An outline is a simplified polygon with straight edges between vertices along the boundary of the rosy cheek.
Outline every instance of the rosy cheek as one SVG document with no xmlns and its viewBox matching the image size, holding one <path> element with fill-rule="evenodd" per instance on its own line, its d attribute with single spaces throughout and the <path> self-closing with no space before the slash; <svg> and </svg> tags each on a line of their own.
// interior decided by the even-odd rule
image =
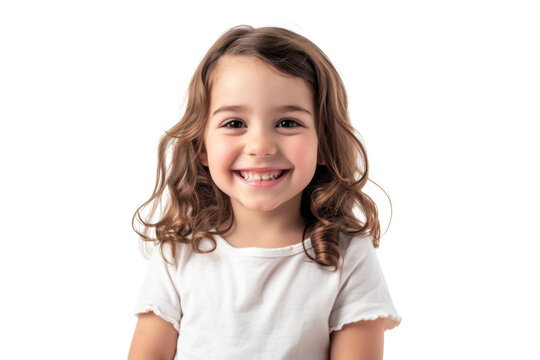
<svg viewBox="0 0 540 360">
<path fill-rule="evenodd" d="M 229 167 L 234 160 L 235 156 L 235 148 L 232 144 L 226 143 L 228 142 L 218 141 L 213 148 L 216 161 L 215 162 L 217 166 L 224 167 Z"/>
<path fill-rule="evenodd" d="M 316 162 L 316 151 L 317 143 L 313 139 L 305 138 L 299 138 L 288 144 L 289 154 L 294 157 L 297 162 L 305 163 L 307 164 L 311 163 L 314 157 Z"/>
<path fill-rule="evenodd" d="M 216 144 L 215 149 L 216 153 L 218 156 L 225 153 L 229 152 L 230 147 L 226 144 L 222 142 L 220 142 Z"/>
<path fill-rule="evenodd" d="M 304 152 L 306 149 L 306 144 L 305 144 L 301 141 L 294 141 L 290 144 L 290 148 L 291 152 L 296 154 L 302 152 Z"/>
</svg>

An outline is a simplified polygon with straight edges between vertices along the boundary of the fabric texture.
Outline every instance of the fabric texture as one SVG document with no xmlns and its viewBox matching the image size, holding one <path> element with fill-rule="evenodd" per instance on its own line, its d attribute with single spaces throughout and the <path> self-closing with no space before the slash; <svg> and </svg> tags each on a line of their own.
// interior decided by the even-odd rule
<svg viewBox="0 0 540 360">
<path fill-rule="evenodd" d="M 334 272 L 322 270 L 307 258 L 302 243 L 280 248 L 235 248 L 216 234 L 217 249 L 212 253 L 196 254 L 189 244 L 175 244 L 177 253 L 173 260 L 170 247 L 164 246 L 164 254 L 171 264 L 164 262 L 158 245 L 153 248 L 148 271 L 135 306 L 135 315 L 151 311 L 172 324 L 179 334 L 175 359 L 189 360 L 210 359 L 314 359 L 327 359 L 331 332 L 339 330 L 347 323 L 378 318 L 386 318 L 385 331 L 400 324 L 401 318 L 396 311 L 370 237 L 353 237 L 340 234 L 339 244 L 345 253 L 341 268 Z M 211 240 L 204 239 L 200 244 L 202 249 L 212 249 Z M 309 238 L 304 241 L 309 253 L 315 255 Z"/>
</svg>

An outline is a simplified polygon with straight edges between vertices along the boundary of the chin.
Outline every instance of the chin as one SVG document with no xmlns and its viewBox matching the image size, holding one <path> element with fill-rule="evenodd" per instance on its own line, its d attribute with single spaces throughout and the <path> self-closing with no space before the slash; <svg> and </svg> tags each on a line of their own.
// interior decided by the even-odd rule
<svg viewBox="0 0 540 360">
<path fill-rule="evenodd" d="M 265 212 L 271 211 L 275 209 L 280 205 L 278 204 L 271 204 L 251 203 L 247 203 L 249 204 L 242 203 L 242 206 L 252 211 L 256 211 Z"/>
</svg>

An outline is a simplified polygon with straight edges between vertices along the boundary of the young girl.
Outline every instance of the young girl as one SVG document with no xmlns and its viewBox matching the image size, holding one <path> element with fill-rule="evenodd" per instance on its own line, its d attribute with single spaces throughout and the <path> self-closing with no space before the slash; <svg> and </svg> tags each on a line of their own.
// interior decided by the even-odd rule
<svg viewBox="0 0 540 360">
<path fill-rule="evenodd" d="M 348 118 L 346 93 L 338 73 L 322 51 L 308 39 L 284 28 L 237 26 L 224 33 L 206 54 L 190 82 L 186 112 L 180 121 L 162 137 L 159 147 L 159 171 L 153 196 L 134 213 L 145 226 L 143 233 L 136 231 L 146 241 L 155 242 L 148 271 L 135 307 L 138 320 L 129 355 L 129 359 L 382 359 L 384 330 L 397 326 L 401 320 L 392 302 L 375 250 L 379 246 L 380 230 L 376 204 L 361 190 L 368 179 L 368 164 L 365 150 Z M 166 200 L 166 206 L 156 222 L 144 221 L 138 211 L 154 200 Z M 362 221 L 352 211 L 356 208 L 363 215 Z M 171 150 L 169 166 L 166 161 L 167 149 Z M 149 218 L 157 213 L 155 202 Z M 153 228 L 155 236 L 148 235 Z"/>
</svg>

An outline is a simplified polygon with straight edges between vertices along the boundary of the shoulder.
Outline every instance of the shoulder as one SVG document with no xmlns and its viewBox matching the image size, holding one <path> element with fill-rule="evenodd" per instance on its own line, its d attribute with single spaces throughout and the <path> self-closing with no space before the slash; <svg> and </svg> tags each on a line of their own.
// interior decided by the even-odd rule
<svg viewBox="0 0 540 360">
<path fill-rule="evenodd" d="M 360 282 L 355 285 L 359 286 L 367 282 L 379 281 L 381 276 L 381 270 L 375 247 L 372 242 L 372 237 L 369 235 L 359 235 L 355 236 L 342 234 L 339 241 L 340 247 L 343 252 L 343 259 L 340 259 L 340 286 L 350 283 Z"/>
<path fill-rule="evenodd" d="M 339 244 L 343 251 L 345 251 L 350 248 L 354 251 L 355 250 L 370 248 L 374 248 L 371 235 L 367 234 L 359 235 L 350 235 L 340 231 L 339 240 Z"/>
<path fill-rule="evenodd" d="M 171 242 L 163 243 L 155 242 L 157 243 L 145 244 L 144 249 L 145 257 L 149 260 L 151 264 L 159 263 L 165 266 L 177 268 L 179 264 L 185 256 L 186 248 L 190 244 L 185 244 L 176 242 L 170 243 Z"/>
<path fill-rule="evenodd" d="M 340 233 L 339 241 L 339 245 L 342 250 L 344 254 L 344 263 L 357 262 L 361 261 L 366 258 L 375 254 L 375 249 L 373 245 L 372 238 L 370 235 L 349 235 L 344 233 Z"/>
</svg>

